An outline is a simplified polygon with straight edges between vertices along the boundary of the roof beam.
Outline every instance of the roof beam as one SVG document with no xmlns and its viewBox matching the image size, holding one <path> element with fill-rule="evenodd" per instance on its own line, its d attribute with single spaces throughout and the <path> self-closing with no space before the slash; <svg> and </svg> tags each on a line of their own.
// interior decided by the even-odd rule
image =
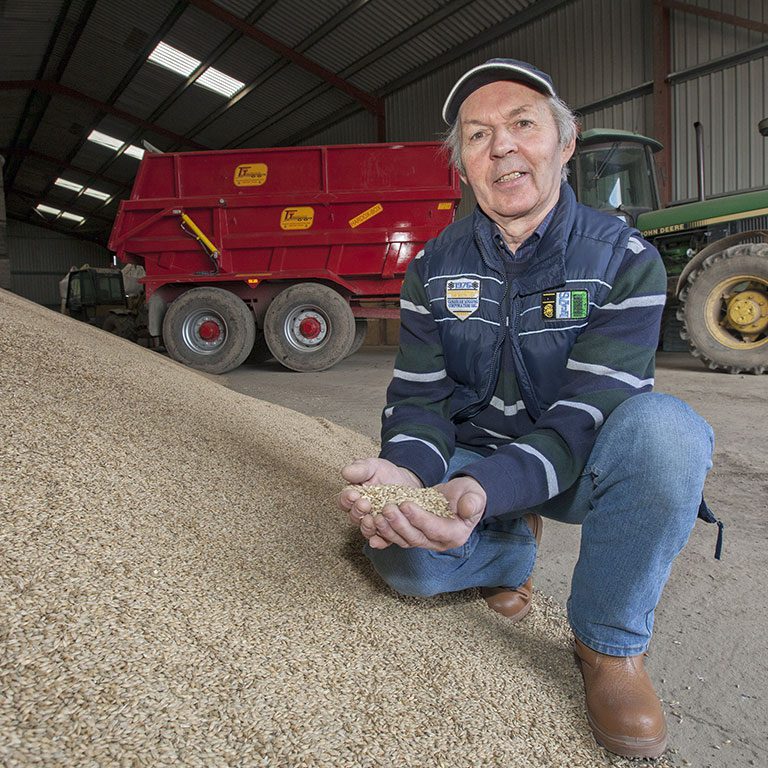
<svg viewBox="0 0 768 768">
<path fill-rule="evenodd" d="M 343 70 L 342 74 L 349 76 L 355 74 L 371 64 L 381 59 L 399 47 L 446 18 L 456 13 L 471 2 L 471 0 L 453 0 L 436 11 L 429 14 L 406 30 L 396 35 L 378 48 L 359 59 Z M 227 146 L 240 146 L 284 117 L 292 113 L 310 101 L 316 96 L 328 89 L 321 85 L 314 88 L 281 110 L 245 132 L 229 142 Z M 385 141 L 387 137 L 378 130 L 377 141 Z"/>
<path fill-rule="evenodd" d="M 244 20 L 227 11 L 209 0 L 188 0 L 189 4 L 194 6 L 213 17 L 235 29 L 324 81 L 347 94 L 357 101 L 367 110 L 378 115 L 382 111 L 381 100 L 374 96 L 360 89 L 297 51 L 258 29 Z"/>
<path fill-rule="evenodd" d="M 9 219 L 15 220 L 24 223 L 49 230 L 81 240 L 97 243 L 106 248 L 107 236 L 106 232 L 103 234 L 84 232 L 79 227 L 72 227 L 56 226 L 55 224 L 43 220 L 38 217 L 34 218 L 28 215 L 24 216 L 13 211 L 9 210 L 7 215 Z"/>
<path fill-rule="evenodd" d="M 290 63 L 284 60 L 273 63 L 268 67 L 228 101 L 190 129 L 189 134 L 197 135 L 240 101 L 289 64 Z M 338 26 L 372 0 L 356 0 L 344 8 L 296 46 L 296 50 L 301 53 Z M 320 89 L 329 86 L 319 86 Z M 229 142 L 228 146 L 231 146 L 233 142 Z"/>
<path fill-rule="evenodd" d="M 0 155 L 6 155 L 11 156 L 15 155 L 37 159 L 62 169 L 70 170 L 88 176 L 88 177 L 101 180 L 117 186 L 122 189 L 126 189 L 130 186 L 123 181 L 74 165 L 60 158 L 55 157 L 33 150 L 24 147 L 0 147 Z"/>
<path fill-rule="evenodd" d="M 668 9 L 712 19 L 716 21 L 752 30 L 764 34 L 768 34 L 768 23 L 758 21 L 744 18 L 736 15 L 724 13 L 688 3 L 680 2 L 676 0 L 656 0 L 656 4 L 660 5 Z"/>
<path fill-rule="evenodd" d="M 544 15 L 551 13 L 576 0 L 539 0 L 534 4 L 511 16 L 506 22 L 494 25 L 484 32 L 459 46 L 454 47 L 424 65 L 396 79 L 377 91 L 376 95 L 383 98 L 423 78 L 463 56 L 509 33 L 534 21 Z M 337 123 L 341 120 L 354 114 L 354 110 L 341 110 L 330 117 L 320 120 L 286 139 L 282 144 L 295 144 Z"/>
<path fill-rule="evenodd" d="M 207 146 L 155 124 L 141 119 L 133 115 L 66 86 L 47 80 L 7 80 L 0 82 L 0 90 L 23 90 L 28 89 L 39 90 L 83 102 L 96 109 L 161 135 L 167 136 L 181 144 L 185 144 L 195 149 L 208 149 Z"/>
<path fill-rule="evenodd" d="M 57 66 L 52 79 L 58 83 L 66 69 L 94 8 L 96 0 L 88 0 L 81 10 L 74 28 L 67 41 L 66 47 Z M 50 95 L 43 96 L 39 114 L 31 125 L 23 144 L 26 148 L 31 146 L 51 99 Z M 8 173 L 7 182 L 8 187 L 13 185 L 21 163 L 15 163 L 13 169 Z M 65 3 L 65 10 L 62 15 L 66 18 L 72 3 Z M 49 51 L 52 52 L 55 41 L 53 38 L 49 43 Z M 63 27 L 63 20 L 59 15 L 62 22 L 61 28 L 57 22 L 55 33 Z M 18 142 L 18 137 L 14 137 L 14 144 Z"/>
</svg>

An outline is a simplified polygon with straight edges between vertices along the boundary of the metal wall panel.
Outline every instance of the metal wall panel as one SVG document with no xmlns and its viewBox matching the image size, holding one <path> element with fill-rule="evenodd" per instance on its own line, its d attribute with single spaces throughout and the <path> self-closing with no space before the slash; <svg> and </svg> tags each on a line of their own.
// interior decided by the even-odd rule
<svg viewBox="0 0 768 768">
<path fill-rule="evenodd" d="M 72 266 L 80 266 L 87 263 L 93 266 L 108 266 L 112 264 L 111 253 L 97 244 L 69 237 L 65 235 L 21 222 L 10 220 L 7 227 L 8 245 L 10 264 L 10 287 L 12 291 L 26 298 L 53 309 L 59 309 L 60 304 L 58 283 Z"/>
<path fill-rule="evenodd" d="M 673 56 L 672 61 L 673 71 L 678 71 L 747 49 L 768 41 L 768 36 L 752 30 L 689 13 L 673 11 L 671 15 Z M 754 21 L 768 23 L 768 4 L 763 0 L 688 0 L 688 4 Z"/>
<path fill-rule="evenodd" d="M 374 116 L 368 112 L 362 111 L 311 137 L 299 143 L 304 146 L 334 144 L 355 144 L 376 142 L 376 122 Z"/>
<path fill-rule="evenodd" d="M 10 289 L 10 269 L 7 246 L 6 223 L 6 213 L 4 189 L 3 178 L 3 168 L 5 160 L 0 154 L 0 289 Z"/>
<path fill-rule="evenodd" d="M 692 199 L 697 195 L 695 136 L 693 126 L 696 121 L 701 122 L 704 128 L 705 194 L 709 196 L 765 187 L 768 182 L 768 140 L 760 135 L 756 124 L 768 114 L 768 55 L 760 59 L 749 61 L 678 84 L 673 90 L 675 120 L 673 142 L 674 175 L 673 196 L 676 200 Z"/>
<path fill-rule="evenodd" d="M 576 109 L 640 85 L 647 79 L 646 72 L 649 68 L 643 0 L 582 0 L 566 6 L 464 56 L 425 78 L 391 95 L 387 100 L 388 137 L 393 140 L 432 139 L 445 129 L 440 117 L 443 101 L 458 77 L 469 68 L 495 56 L 503 55 L 530 61 L 551 75 L 562 98 Z M 624 35 L 615 33 L 617 29 L 632 30 L 637 42 L 629 46 Z M 633 129 L 634 125 L 615 124 L 609 127 Z M 635 124 L 639 121 L 632 110 L 628 116 Z M 616 112 L 611 116 L 614 121 L 622 116 Z"/>
<path fill-rule="evenodd" d="M 579 115 L 581 125 L 583 130 L 594 128 L 609 128 L 632 131 L 651 136 L 653 132 L 653 121 L 652 98 L 648 96 L 640 96 L 603 108 L 584 112 Z"/>
</svg>

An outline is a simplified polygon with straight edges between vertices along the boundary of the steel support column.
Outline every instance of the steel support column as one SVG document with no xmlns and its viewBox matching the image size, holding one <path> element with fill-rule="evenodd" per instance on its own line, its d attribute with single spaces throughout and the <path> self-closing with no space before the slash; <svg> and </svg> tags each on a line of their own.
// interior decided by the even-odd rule
<svg viewBox="0 0 768 768">
<path fill-rule="evenodd" d="M 661 202 L 664 207 L 671 201 L 672 162 L 672 103 L 671 90 L 668 80 L 671 67 L 670 11 L 658 0 L 652 0 L 653 101 L 654 135 L 663 145 L 664 149 L 655 155 L 660 177 L 659 181 Z"/>
</svg>

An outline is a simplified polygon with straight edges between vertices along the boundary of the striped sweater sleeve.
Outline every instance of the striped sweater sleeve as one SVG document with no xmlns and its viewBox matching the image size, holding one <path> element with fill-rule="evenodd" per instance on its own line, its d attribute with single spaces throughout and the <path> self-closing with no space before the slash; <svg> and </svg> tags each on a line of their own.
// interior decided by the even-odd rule
<svg viewBox="0 0 768 768">
<path fill-rule="evenodd" d="M 653 389 L 655 357 L 666 294 L 666 273 L 659 254 L 653 246 L 636 235 L 629 239 L 627 249 L 609 292 L 601 306 L 593 307 L 586 326 L 571 349 L 562 385 L 555 402 L 537 419 L 534 431 L 497 450 L 494 454 L 462 469 L 460 474 L 472 476 L 480 482 L 488 496 L 486 517 L 536 506 L 569 488 L 583 470 L 601 426 L 615 408 L 628 398 Z"/>
<path fill-rule="evenodd" d="M 382 445 L 380 456 L 414 472 L 426 486 L 437 484 L 444 476 L 455 445 L 454 427 L 449 418 L 449 404 L 455 385 L 446 372 L 442 345 L 437 325 L 433 318 L 421 271 L 422 259 L 417 257 L 408 267 L 402 289 L 400 303 L 400 343 L 391 382 L 387 391 L 387 405 L 382 416 Z"/>
</svg>

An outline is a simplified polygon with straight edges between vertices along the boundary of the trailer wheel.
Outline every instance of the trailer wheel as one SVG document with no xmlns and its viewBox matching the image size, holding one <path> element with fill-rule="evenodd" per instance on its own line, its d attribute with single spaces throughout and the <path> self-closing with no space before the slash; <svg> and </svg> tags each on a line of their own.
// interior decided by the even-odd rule
<svg viewBox="0 0 768 768">
<path fill-rule="evenodd" d="M 688 342 L 692 354 L 700 358 L 711 370 L 722 370 L 731 373 L 749 373 L 760 374 L 768 370 L 768 246 L 763 244 L 746 244 L 732 247 L 706 258 L 700 266 L 689 275 L 686 285 L 680 296 L 681 305 L 677 317 L 683 321 L 682 335 Z"/>
<path fill-rule="evenodd" d="M 304 372 L 325 370 L 346 357 L 352 345 L 355 334 L 355 320 L 348 303 L 338 292 L 327 286 L 316 283 L 301 283 L 290 286 L 277 295 L 268 308 L 264 321 L 264 332 L 267 343 L 275 358 L 283 365 L 291 370 Z"/>
<path fill-rule="evenodd" d="M 168 353 L 174 360 L 208 373 L 218 374 L 225 373 L 239 366 L 247 357 L 253 347 L 256 331 L 253 315 L 245 303 L 235 295 L 224 289 L 208 287 L 199 287 L 185 292 L 170 304 L 163 321 L 163 340 Z"/>
<path fill-rule="evenodd" d="M 361 347 L 366 337 L 368 325 L 367 319 L 364 318 L 360 319 L 359 318 L 355 320 L 355 333 L 351 348 L 347 354 L 347 357 L 349 357 L 358 351 Z"/>
</svg>

